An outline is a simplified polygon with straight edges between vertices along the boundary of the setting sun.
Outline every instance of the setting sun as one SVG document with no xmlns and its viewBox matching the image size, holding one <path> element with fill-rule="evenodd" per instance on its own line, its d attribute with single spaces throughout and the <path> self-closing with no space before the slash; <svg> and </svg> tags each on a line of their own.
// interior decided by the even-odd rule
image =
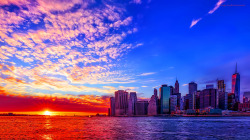
<svg viewBox="0 0 250 140">
<path fill-rule="evenodd" d="M 46 115 L 50 116 L 51 114 L 51 112 L 50 111 L 46 111 L 45 110 L 44 115 Z"/>
</svg>

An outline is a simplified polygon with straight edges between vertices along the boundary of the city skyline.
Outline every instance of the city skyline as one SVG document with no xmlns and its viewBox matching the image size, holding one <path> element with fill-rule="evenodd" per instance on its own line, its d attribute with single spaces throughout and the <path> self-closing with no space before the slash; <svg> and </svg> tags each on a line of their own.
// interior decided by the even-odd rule
<svg viewBox="0 0 250 140">
<path fill-rule="evenodd" d="M 42 112 L 46 111 L 57 112 L 81 112 L 85 114 L 106 113 L 110 105 L 110 97 L 118 90 L 124 90 L 138 93 L 130 102 L 134 103 L 126 112 L 134 114 L 135 102 L 144 99 L 149 101 L 155 88 L 158 90 L 158 96 L 160 96 L 159 88 L 164 84 L 170 86 L 167 92 L 174 92 L 177 96 L 171 96 L 171 100 L 181 100 L 177 97 L 193 93 L 200 89 L 206 89 L 206 85 L 212 84 L 216 87 L 217 79 L 222 80 L 227 92 L 242 96 L 244 92 L 250 92 L 250 67 L 249 63 L 250 57 L 250 43 L 248 38 L 250 34 L 250 21 L 248 17 L 250 1 L 238 0 L 239 1 L 221 0 L 202 1 L 198 0 L 189 1 L 151 0 L 136 0 L 122 1 L 116 0 L 112 1 L 108 0 L 71 0 L 1 0 L 0 6 L 0 112 Z M 198 85 L 191 91 L 187 88 L 192 81 Z M 157 100 L 154 96 L 150 105 L 154 109 Z M 235 80 L 236 86 L 232 86 L 232 74 L 236 74 Z M 141 107 L 145 105 L 144 101 L 140 103 Z M 234 70 L 237 62 L 237 71 Z"/>
</svg>

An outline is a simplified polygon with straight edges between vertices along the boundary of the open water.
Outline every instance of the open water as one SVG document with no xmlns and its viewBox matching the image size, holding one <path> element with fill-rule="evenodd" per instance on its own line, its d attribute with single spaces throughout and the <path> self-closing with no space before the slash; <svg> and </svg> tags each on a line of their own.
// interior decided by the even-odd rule
<svg viewBox="0 0 250 140">
<path fill-rule="evenodd" d="M 90 118 L 86 117 L 77 117 L 35 116 L 0 116 L 0 139 L 120 139 L 191 139 L 227 139 L 250 140 L 250 117 L 94 117 Z"/>
</svg>

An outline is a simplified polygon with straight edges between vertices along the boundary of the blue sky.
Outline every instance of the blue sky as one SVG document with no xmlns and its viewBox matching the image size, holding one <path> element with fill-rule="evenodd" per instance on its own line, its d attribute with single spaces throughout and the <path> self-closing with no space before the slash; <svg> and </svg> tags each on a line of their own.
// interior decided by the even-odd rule
<svg viewBox="0 0 250 140">
<path fill-rule="evenodd" d="M 140 97 L 149 98 L 153 93 L 153 88 L 164 84 L 173 85 L 177 77 L 180 84 L 180 90 L 183 96 L 187 93 L 188 83 L 194 81 L 198 83 L 198 89 L 204 89 L 206 84 L 215 84 L 217 78 L 226 80 L 227 90 L 231 91 L 231 76 L 234 72 L 236 61 L 238 65 L 238 70 L 241 75 L 241 92 L 249 91 L 250 77 L 250 47 L 249 38 L 250 34 L 249 1 L 245 0 L 211 0 L 207 1 L 195 0 L 186 1 L 154 0 L 132 0 L 128 2 L 105 0 L 91 0 L 87 1 L 77 0 L 70 1 L 64 0 L 38 0 L 34 1 L 10 0 L 5 0 L 0 3 L 1 17 L 0 47 L 1 76 L 0 83 L 1 89 L 11 94 L 20 95 L 44 96 L 51 95 L 59 97 L 66 97 L 79 98 L 79 95 L 110 96 L 118 89 L 127 89 L 138 92 Z"/>
</svg>

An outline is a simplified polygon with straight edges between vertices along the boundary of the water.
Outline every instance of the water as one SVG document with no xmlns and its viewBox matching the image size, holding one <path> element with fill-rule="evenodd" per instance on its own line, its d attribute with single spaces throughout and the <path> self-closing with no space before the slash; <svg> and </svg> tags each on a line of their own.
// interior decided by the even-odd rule
<svg viewBox="0 0 250 140">
<path fill-rule="evenodd" d="M 136 117 L 132 118 L 126 117 L 95 117 L 91 118 L 83 117 L 52 117 L 30 116 L 20 117 L 0 116 L 0 139 L 72 139 L 212 139 L 236 139 L 245 140 L 250 139 L 250 117 Z"/>
</svg>

